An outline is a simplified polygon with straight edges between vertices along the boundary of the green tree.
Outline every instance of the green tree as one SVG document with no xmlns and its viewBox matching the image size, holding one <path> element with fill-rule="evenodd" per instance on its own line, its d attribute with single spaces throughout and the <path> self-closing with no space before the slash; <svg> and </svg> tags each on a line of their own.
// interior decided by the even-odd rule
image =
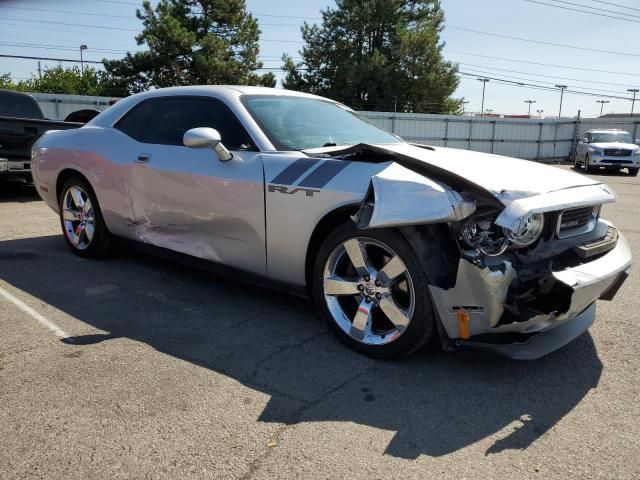
<svg viewBox="0 0 640 480">
<path fill-rule="evenodd" d="M 241 84 L 275 86 L 275 76 L 271 73 L 261 75 L 254 73 L 263 66 L 258 60 L 260 31 L 256 19 L 247 12 L 244 0 L 160 0 L 155 9 L 145 0 L 141 10 L 137 10 L 137 17 L 143 22 L 143 31 L 135 38 L 139 45 L 147 44 L 148 50 L 132 54 L 128 53 L 123 60 L 104 60 L 104 65 L 112 80 L 114 87 L 126 87 L 130 94 L 154 87 L 163 87 L 198 84 Z"/>
<path fill-rule="evenodd" d="M 104 71 L 98 70 L 92 67 L 85 67 L 83 71 L 77 66 L 69 67 L 56 66 L 49 68 L 45 68 L 41 76 L 32 75 L 30 79 L 18 82 L 13 89 L 21 91 L 45 93 L 51 93 L 98 96 L 120 96 L 126 93 L 123 89 L 114 89 L 108 76 Z"/>
<path fill-rule="evenodd" d="M 9 73 L 3 73 L 5 74 L 0 74 L 0 89 L 15 89 L 15 85 L 12 83 L 11 74 Z"/>
<path fill-rule="evenodd" d="M 460 110 L 461 99 L 451 98 L 458 84 L 457 65 L 444 60 L 442 53 L 444 45 L 440 40 L 440 33 L 444 26 L 444 15 L 439 0 L 336 0 L 336 8 L 329 8 L 322 12 L 322 26 L 305 24 L 301 29 L 305 44 L 301 52 L 303 61 L 296 63 L 287 55 L 283 56 L 284 87 L 324 95 L 362 110 L 387 110 L 453 113 Z"/>
</svg>

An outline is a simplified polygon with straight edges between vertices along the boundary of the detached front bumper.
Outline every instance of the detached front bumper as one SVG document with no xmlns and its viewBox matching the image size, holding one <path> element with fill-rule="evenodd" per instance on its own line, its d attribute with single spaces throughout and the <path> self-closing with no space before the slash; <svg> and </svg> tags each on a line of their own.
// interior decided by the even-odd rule
<svg viewBox="0 0 640 480">
<path fill-rule="evenodd" d="M 480 268 L 463 259 L 460 263 L 456 286 L 447 291 L 431 286 L 431 293 L 443 328 L 456 347 L 489 349 L 503 355 L 517 359 L 535 359 L 547 354 L 567 344 L 589 328 L 595 317 L 595 303 L 596 299 L 611 300 L 629 274 L 632 259 L 629 246 L 623 235 L 618 232 L 618 239 L 615 247 L 595 260 L 552 273 L 565 298 L 559 301 L 558 310 L 565 310 L 560 313 L 541 314 L 509 323 L 500 323 L 504 312 L 508 289 L 517 276 L 516 271 L 507 260 L 501 269 Z M 460 317 L 461 308 L 468 314 L 468 335 L 461 334 Z M 549 305 L 549 311 L 555 310 L 555 305 Z"/>
</svg>

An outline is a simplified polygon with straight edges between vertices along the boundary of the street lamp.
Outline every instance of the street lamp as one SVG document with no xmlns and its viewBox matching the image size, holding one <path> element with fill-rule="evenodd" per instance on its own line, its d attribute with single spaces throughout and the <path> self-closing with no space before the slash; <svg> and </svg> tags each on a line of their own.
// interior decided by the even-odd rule
<svg viewBox="0 0 640 480">
<path fill-rule="evenodd" d="M 541 109 L 537 109 L 539 110 L 536 110 L 539 119 L 541 118 L 541 114 L 545 111 Z"/>
<path fill-rule="evenodd" d="M 465 115 L 465 105 L 471 102 L 467 101 L 464 101 L 464 100 L 461 102 L 462 106 L 462 115 Z"/>
<path fill-rule="evenodd" d="M 633 97 L 631 111 L 631 116 L 633 116 L 635 100 L 636 99 L 636 95 L 640 90 L 638 89 L 627 89 L 627 91 L 633 93 Z"/>
<path fill-rule="evenodd" d="M 595 102 L 602 104 L 601 105 L 600 116 L 602 116 L 603 110 L 603 108 L 604 104 L 609 103 L 611 102 L 607 100 L 599 100 Z"/>
<path fill-rule="evenodd" d="M 82 75 L 84 70 L 83 67 L 83 50 L 85 50 L 88 48 L 87 45 L 83 45 L 85 44 L 81 45 L 80 46 L 80 55 L 81 71 Z"/>
<path fill-rule="evenodd" d="M 558 119 L 562 118 L 561 117 L 562 107 L 563 95 L 564 89 L 568 88 L 567 87 L 567 85 L 562 85 L 556 84 L 555 86 L 556 88 L 560 88 L 561 91 L 560 102 L 559 112 Z"/>
<path fill-rule="evenodd" d="M 535 103 L 537 102 L 533 100 L 526 100 L 523 102 L 528 103 L 528 115 L 530 118 L 531 114 L 531 106 L 534 102 Z"/>
<path fill-rule="evenodd" d="M 483 117 L 484 113 L 484 105 L 485 93 L 486 83 L 490 81 L 490 79 L 486 78 L 477 78 L 477 80 L 483 83 L 482 97 L 481 110 L 481 117 Z"/>
</svg>

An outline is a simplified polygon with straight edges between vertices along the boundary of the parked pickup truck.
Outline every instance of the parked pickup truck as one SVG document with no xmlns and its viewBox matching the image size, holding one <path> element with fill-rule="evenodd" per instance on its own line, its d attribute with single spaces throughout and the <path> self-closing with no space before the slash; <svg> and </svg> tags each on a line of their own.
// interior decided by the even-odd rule
<svg viewBox="0 0 640 480">
<path fill-rule="evenodd" d="M 45 119 L 44 115 L 34 98 L 26 94 L 4 90 L 0 90 L 0 179 L 9 177 L 22 178 L 29 182 L 32 182 L 31 169 L 31 149 L 36 140 L 48 130 L 64 130 L 77 128 L 83 125 L 82 123 L 55 121 Z"/>
</svg>

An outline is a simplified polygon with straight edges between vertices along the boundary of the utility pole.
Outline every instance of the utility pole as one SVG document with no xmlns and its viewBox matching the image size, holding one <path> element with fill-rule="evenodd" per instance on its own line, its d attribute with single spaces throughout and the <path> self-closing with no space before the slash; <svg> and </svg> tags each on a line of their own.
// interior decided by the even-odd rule
<svg viewBox="0 0 640 480">
<path fill-rule="evenodd" d="M 490 81 L 490 79 L 486 78 L 477 78 L 477 80 L 483 83 L 482 97 L 481 110 L 481 117 L 485 116 L 484 115 L 484 105 L 485 93 L 486 83 Z"/>
<path fill-rule="evenodd" d="M 600 116 L 601 118 L 603 113 L 603 108 L 604 104 L 609 103 L 611 102 L 607 100 L 599 100 L 595 102 L 602 104 L 601 105 Z"/>
<path fill-rule="evenodd" d="M 633 97 L 631 111 L 631 116 L 633 116 L 635 100 L 636 99 L 636 95 L 640 90 L 638 89 L 627 89 L 627 91 L 633 93 Z"/>
<path fill-rule="evenodd" d="M 85 50 L 88 48 L 87 45 L 83 45 L 85 44 L 81 45 L 80 46 L 80 55 L 81 71 L 82 75 L 84 71 L 83 64 L 83 50 Z"/>
<path fill-rule="evenodd" d="M 539 110 L 536 110 L 539 119 L 541 118 L 541 114 L 545 111 L 541 109 L 537 109 Z"/>
<path fill-rule="evenodd" d="M 38 76 L 40 80 L 42 78 L 41 63 L 42 62 L 38 61 Z"/>
<path fill-rule="evenodd" d="M 534 100 L 526 100 L 523 102 L 528 103 L 528 115 L 530 119 L 531 113 L 531 105 L 537 102 Z"/>
<path fill-rule="evenodd" d="M 561 117 L 562 109 L 563 95 L 564 89 L 568 88 L 567 87 L 567 85 L 562 85 L 556 84 L 555 86 L 556 88 L 560 88 L 561 92 L 560 100 L 560 104 L 558 118 L 559 120 Z"/>
</svg>

